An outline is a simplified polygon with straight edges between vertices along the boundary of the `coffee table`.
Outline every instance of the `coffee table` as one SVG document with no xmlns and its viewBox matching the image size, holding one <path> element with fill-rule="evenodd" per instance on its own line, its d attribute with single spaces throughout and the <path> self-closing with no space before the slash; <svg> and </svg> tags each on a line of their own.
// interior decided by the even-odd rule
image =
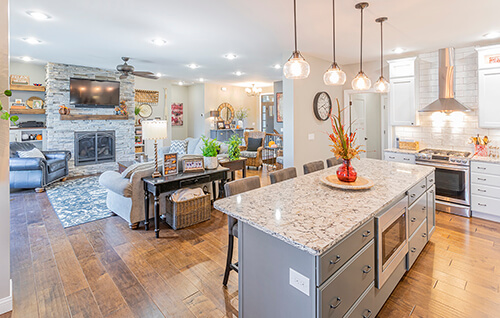
<svg viewBox="0 0 500 318">
<path fill-rule="evenodd" d="M 242 175 L 244 179 L 246 176 L 246 164 L 247 158 L 245 158 L 241 157 L 240 159 L 236 160 L 223 159 L 219 161 L 219 164 L 223 167 L 229 168 L 229 170 L 231 173 L 231 179 L 235 181 L 235 171 L 240 170 L 242 171 Z"/>
</svg>

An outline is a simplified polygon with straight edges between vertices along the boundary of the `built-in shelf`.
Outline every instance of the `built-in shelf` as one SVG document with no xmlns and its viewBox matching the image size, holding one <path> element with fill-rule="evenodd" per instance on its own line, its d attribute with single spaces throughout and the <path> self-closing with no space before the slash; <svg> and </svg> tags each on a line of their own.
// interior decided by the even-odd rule
<svg viewBox="0 0 500 318">
<path fill-rule="evenodd" d="M 126 120 L 128 119 L 128 115 L 94 115 L 74 114 L 70 114 L 68 115 L 61 115 L 60 119 L 63 120 Z"/>
<path fill-rule="evenodd" d="M 10 85 L 10 90 L 13 91 L 32 91 L 45 92 L 46 87 L 44 86 L 23 85 Z"/>
<path fill-rule="evenodd" d="M 45 114 L 45 109 L 10 109 L 10 113 L 13 114 Z"/>
</svg>

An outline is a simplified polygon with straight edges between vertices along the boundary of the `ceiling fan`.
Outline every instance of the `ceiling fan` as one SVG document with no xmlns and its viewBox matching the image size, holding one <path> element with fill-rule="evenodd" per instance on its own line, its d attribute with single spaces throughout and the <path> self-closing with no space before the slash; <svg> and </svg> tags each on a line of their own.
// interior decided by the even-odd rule
<svg viewBox="0 0 500 318">
<path fill-rule="evenodd" d="M 124 64 L 117 65 L 116 69 L 123 74 L 120 77 L 120 79 L 124 79 L 131 75 L 142 77 L 150 79 L 158 79 L 159 77 L 154 74 L 154 73 L 146 71 L 134 71 L 134 67 L 131 65 L 127 64 L 130 58 L 128 57 L 124 57 L 120 58 L 124 61 Z"/>
</svg>

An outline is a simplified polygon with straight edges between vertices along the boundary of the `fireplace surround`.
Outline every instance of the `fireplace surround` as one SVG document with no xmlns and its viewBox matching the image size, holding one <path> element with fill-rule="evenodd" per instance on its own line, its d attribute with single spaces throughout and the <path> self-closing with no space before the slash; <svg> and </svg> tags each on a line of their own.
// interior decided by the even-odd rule
<svg viewBox="0 0 500 318">
<path fill-rule="evenodd" d="M 74 162 L 75 166 L 89 165 L 110 162 L 115 162 L 116 154 L 115 147 L 115 131 L 76 131 L 74 134 Z"/>
</svg>

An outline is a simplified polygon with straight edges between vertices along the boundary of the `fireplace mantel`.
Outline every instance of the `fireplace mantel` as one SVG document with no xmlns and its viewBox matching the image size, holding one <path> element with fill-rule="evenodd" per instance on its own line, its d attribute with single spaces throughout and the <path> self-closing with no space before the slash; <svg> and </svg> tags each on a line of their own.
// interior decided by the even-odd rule
<svg viewBox="0 0 500 318">
<path fill-rule="evenodd" d="M 128 115 L 97 115 L 77 114 L 70 114 L 68 115 L 61 115 L 60 119 L 63 120 L 127 120 L 129 119 Z"/>
</svg>

